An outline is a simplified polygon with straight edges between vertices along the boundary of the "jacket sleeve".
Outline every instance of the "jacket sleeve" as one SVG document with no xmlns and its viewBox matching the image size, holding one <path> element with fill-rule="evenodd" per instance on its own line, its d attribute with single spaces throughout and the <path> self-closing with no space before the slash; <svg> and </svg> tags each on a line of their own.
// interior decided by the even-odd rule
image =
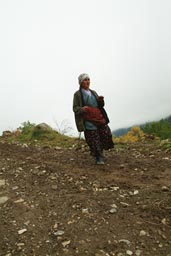
<svg viewBox="0 0 171 256">
<path fill-rule="evenodd" d="M 99 100 L 98 96 L 99 97 L 97 93 L 97 92 L 92 90 L 92 91 L 95 96 L 99 107 L 104 107 L 105 103 L 104 100 Z"/>
<path fill-rule="evenodd" d="M 77 91 L 74 95 L 73 100 L 73 111 L 75 114 L 76 115 L 81 115 L 83 113 L 82 110 L 82 105 L 83 107 L 81 97 L 78 93 Z"/>
</svg>

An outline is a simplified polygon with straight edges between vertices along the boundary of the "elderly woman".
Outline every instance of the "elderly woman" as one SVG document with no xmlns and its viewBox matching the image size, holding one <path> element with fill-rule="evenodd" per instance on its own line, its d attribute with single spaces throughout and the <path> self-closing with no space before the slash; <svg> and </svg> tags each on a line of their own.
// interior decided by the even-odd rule
<svg viewBox="0 0 171 256">
<path fill-rule="evenodd" d="M 95 157 L 96 161 L 96 164 L 104 164 L 103 151 L 104 149 L 107 150 L 114 147 L 112 139 L 112 135 L 110 129 L 108 125 L 109 121 L 108 117 L 104 108 L 104 101 L 103 97 L 98 95 L 94 90 L 89 90 L 90 84 L 90 79 L 88 74 L 81 74 L 78 78 L 79 84 L 80 86 L 79 90 L 75 92 L 73 102 L 73 110 L 75 114 L 75 120 L 78 131 L 80 132 L 84 131 L 85 139 L 91 151 L 91 155 Z"/>
</svg>

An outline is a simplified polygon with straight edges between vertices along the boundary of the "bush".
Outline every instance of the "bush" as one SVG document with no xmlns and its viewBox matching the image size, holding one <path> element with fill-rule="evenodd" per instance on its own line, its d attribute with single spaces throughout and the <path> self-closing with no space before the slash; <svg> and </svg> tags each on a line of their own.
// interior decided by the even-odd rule
<svg viewBox="0 0 171 256">
<path fill-rule="evenodd" d="M 135 126 L 133 127 L 132 127 L 130 131 L 129 130 L 127 134 L 122 136 L 118 138 L 115 138 L 115 142 L 118 143 L 132 143 L 142 141 L 144 141 L 145 136 L 143 135 L 145 135 L 143 131 L 139 128 L 141 127 Z"/>
<path fill-rule="evenodd" d="M 163 119 L 157 122 L 148 123 L 142 128 L 145 133 L 150 134 L 151 134 L 160 138 L 160 139 L 164 139 L 171 138 L 171 125 L 167 120 L 163 120 Z"/>
</svg>

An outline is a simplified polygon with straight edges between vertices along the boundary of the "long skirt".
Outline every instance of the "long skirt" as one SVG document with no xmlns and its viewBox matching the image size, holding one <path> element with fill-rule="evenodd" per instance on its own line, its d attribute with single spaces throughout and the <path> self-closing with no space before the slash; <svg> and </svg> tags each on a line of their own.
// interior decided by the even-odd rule
<svg viewBox="0 0 171 256">
<path fill-rule="evenodd" d="M 97 130 L 85 130 L 84 134 L 85 136 L 86 141 L 90 149 L 92 157 L 93 156 L 98 156 L 102 155 L 103 151 L 103 150 L 107 150 L 113 148 L 114 146 L 114 144 L 112 138 L 112 134 L 110 129 L 108 125 L 107 125 L 99 127 Z"/>
</svg>

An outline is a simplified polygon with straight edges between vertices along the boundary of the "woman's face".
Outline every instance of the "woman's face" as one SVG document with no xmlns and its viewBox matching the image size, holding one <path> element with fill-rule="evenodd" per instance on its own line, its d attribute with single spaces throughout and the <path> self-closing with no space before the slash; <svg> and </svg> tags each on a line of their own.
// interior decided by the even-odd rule
<svg viewBox="0 0 171 256">
<path fill-rule="evenodd" d="M 88 90 L 90 85 L 90 79 L 89 78 L 86 78 L 82 81 L 81 86 L 82 88 L 86 90 Z"/>
</svg>

